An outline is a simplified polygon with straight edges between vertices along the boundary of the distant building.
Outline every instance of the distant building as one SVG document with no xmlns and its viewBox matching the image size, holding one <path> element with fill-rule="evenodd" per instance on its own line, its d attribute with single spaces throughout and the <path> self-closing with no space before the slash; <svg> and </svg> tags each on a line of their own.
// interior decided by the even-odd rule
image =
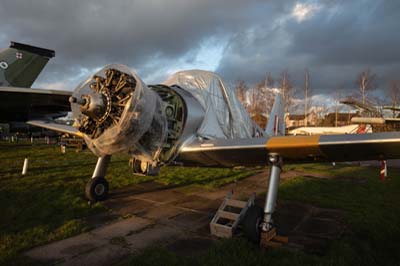
<svg viewBox="0 0 400 266">
<path fill-rule="evenodd" d="M 306 116 L 303 114 L 290 114 L 286 115 L 285 124 L 286 122 L 286 127 L 290 129 L 291 128 L 302 127 L 306 126 L 305 121 L 307 118 L 307 126 L 316 126 L 317 122 L 317 115 L 315 111 L 311 111 Z"/>
<path fill-rule="evenodd" d="M 290 114 L 286 116 L 286 127 L 288 128 L 303 127 L 305 124 L 305 115 L 303 114 Z"/>
<path fill-rule="evenodd" d="M 330 113 L 328 113 L 325 117 L 323 122 L 323 126 L 336 126 L 336 118 L 337 120 L 337 126 L 341 126 L 350 125 L 351 123 L 351 118 L 358 116 L 358 113 L 337 113 L 337 119 L 336 117 L 336 113 L 334 112 Z"/>
</svg>

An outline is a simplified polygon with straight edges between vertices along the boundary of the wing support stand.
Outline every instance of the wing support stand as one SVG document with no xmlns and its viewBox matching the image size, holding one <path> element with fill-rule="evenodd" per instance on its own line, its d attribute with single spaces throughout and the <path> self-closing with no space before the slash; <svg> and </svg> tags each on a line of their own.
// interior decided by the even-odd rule
<svg viewBox="0 0 400 266">
<path fill-rule="evenodd" d="M 88 198 L 90 204 L 99 201 L 105 200 L 108 196 L 109 184 L 105 177 L 106 173 L 111 158 L 111 154 L 98 158 L 91 180 L 87 184 L 85 190 L 86 197 Z"/>
<path fill-rule="evenodd" d="M 282 169 L 283 162 L 281 157 L 278 155 L 270 155 L 269 160 L 271 167 L 269 179 L 269 183 L 268 190 L 265 201 L 263 222 L 261 222 L 260 227 L 261 231 L 260 246 L 265 247 L 277 247 L 288 242 L 287 237 L 278 236 L 276 233 L 276 229 L 273 224 L 273 220 L 272 216 L 275 210 L 276 204 L 279 185 L 280 176 Z"/>
</svg>

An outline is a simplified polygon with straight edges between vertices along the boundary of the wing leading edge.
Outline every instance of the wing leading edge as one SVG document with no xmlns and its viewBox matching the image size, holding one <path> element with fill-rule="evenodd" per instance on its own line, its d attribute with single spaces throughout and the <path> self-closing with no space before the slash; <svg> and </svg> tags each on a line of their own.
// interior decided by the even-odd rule
<svg viewBox="0 0 400 266">
<path fill-rule="evenodd" d="M 179 155 L 176 160 L 188 165 L 221 166 L 231 167 L 234 166 L 243 166 L 266 165 L 269 154 L 276 154 L 282 156 L 285 162 L 307 162 L 340 161 L 375 160 L 400 158 L 400 132 L 388 132 L 386 133 L 377 133 L 354 135 L 332 135 L 310 136 L 281 136 L 265 138 L 227 140 L 200 141 L 196 141 L 182 148 Z"/>
<path fill-rule="evenodd" d="M 83 137 L 83 133 L 79 132 L 78 129 L 75 128 L 71 126 L 62 124 L 55 123 L 54 121 L 38 120 L 31 120 L 26 122 L 27 124 L 39 127 L 44 128 L 58 132 L 63 133 L 65 133 L 73 135 L 80 137 Z"/>
<path fill-rule="evenodd" d="M 0 122 L 20 121 L 24 122 L 31 119 L 36 119 L 46 117 L 59 117 L 64 116 L 71 110 L 69 101 L 69 97 L 73 94 L 71 91 L 46 90 L 42 89 L 21 88 L 10 87 L 0 87 L 0 96 L 2 100 L 0 106 Z"/>
</svg>

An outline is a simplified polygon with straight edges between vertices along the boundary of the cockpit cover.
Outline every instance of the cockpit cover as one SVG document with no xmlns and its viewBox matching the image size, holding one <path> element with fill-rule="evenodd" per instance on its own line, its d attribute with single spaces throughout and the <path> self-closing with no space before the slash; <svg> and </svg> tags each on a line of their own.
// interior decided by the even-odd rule
<svg viewBox="0 0 400 266">
<path fill-rule="evenodd" d="M 249 138 L 263 135 L 263 130 L 257 125 L 253 121 L 240 103 L 232 89 L 228 88 L 221 78 L 216 74 L 212 72 L 200 70 L 189 70 L 175 73 L 162 84 L 169 86 L 176 85 L 189 92 L 198 100 L 205 110 L 205 117 L 201 126 L 197 132 L 199 136 L 212 139 L 221 138 L 229 139 L 236 138 Z"/>
</svg>

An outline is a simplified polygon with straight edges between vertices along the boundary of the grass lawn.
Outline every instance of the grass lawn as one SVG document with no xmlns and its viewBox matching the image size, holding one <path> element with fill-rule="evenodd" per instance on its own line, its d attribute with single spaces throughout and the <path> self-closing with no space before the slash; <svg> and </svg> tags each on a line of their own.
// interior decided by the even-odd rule
<svg viewBox="0 0 400 266">
<path fill-rule="evenodd" d="M 21 253 L 32 247 L 68 237 L 90 229 L 90 225 L 86 222 L 86 218 L 99 212 L 108 211 L 99 203 L 89 207 L 84 196 L 84 187 L 92 173 L 96 162 L 96 157 L 88 151 L 77 153 L 72 149 L 65 154 L 61 154 L 59 146 L 24 143 L 13 144 L 0 141 L 0 264 L 7 265 L 14 264 L 27 265 L 26 258 L 21 258 Z M 130 172 L 127 155 L 113 156 L 107 175 L 111 190 L 134 183 L 152 181 L 176 185 L 194 184 L 209 187 L 215 187 L 247 176 L 255 172 L 254 170 L 242 169 L 219 169 L 168 167 L 162 169 L 159 176 L 149 177 L 133 176 Z M 22 166 L 25 157 L 29 157 L 29 170 L 27 176 L 21 177 Z"/>
<path fill-rule="evenodd" d="M 329 164 L 306 164 L 302 165 L 286 165 L 284 169 L 317 173 L 332 179 L 324 179 L 299 177 L 285 181 L 279 188 L 279 199 L 298 201 L 312 204 L 316 206 L 343 210 L 349 230 L 341 239 L 332 242 L 326 254 L 318 255 L 282 248 L 265 252 L 241 238 L 220 241 L 203 255 L 195 257 L 178 256 L 162 247 L 151 247 L 121 263 L 121 265 L 400 265 L 400 176 L 400 171 L 396 169 L 389 169 L 389 174 L 392 178 L 383 183 L 379 180 L 378 169 L 374 168 L 340 165 L 333 167 Z M 84 187 L 95 166 L 96 158 L 88 151 L 77 153 L 69 149 L 66 154 L 61 154 L 58 146 L 34 145 L 27 143 L 12 144 L 0 141 L 0 265 L 20 265 L 35 264 L 22 257 L 22 252 L 32 247 L 68 237 L 90 229 L 90 225 L 86 222 L 86 218 L 97 213 L 108 211 L 101 203 L 89 207 L 84 196 Z M 158 177 L 139 177 L 130 174 L 126 155 L 113 156 L 108 174 L 111 190 L 130 184 L 152 180 L 166 184 L 180 185 L 193 184 L 205 187 L 216 187 L 252 174 L 255 170 L 210 169 L 171 167 L 163 168 Z M 30 158 L 29 174 L 24 177 L 20 176 L 24 157 Z"/>
<path fill-rule="evenodd" d="M 341 165 L 334 167 L 329 164 L 305 164 L 303 165 L 286 165 L 285 170 L 291 170 L 312 172 L 334 178 L 326 179 L 303 177 L 299 177 L 285 181 L 279 188 L 279 199 L 298 201 L 312 204 L 316 206 L 343 210 L 349 228 L 346 234 L 338 240 L 332 241 L 326 254 L 318 255 L 300 251 L 282 248 L 273 250 L 262 251 L 256 246 L 240 238 L 221 241 L 210 249 L 206 253 L 196 257 L 186 257 L 178 256 L 162 247 L 150 247 L 141 253 L 134 255 L 119 265 L 255 265 L 374 265 L 400 265 L 400 169 L 389 169 L 390 179 L 383 183 L 379 180 L 378 169 L 376 168 Z"/>
</svg>

